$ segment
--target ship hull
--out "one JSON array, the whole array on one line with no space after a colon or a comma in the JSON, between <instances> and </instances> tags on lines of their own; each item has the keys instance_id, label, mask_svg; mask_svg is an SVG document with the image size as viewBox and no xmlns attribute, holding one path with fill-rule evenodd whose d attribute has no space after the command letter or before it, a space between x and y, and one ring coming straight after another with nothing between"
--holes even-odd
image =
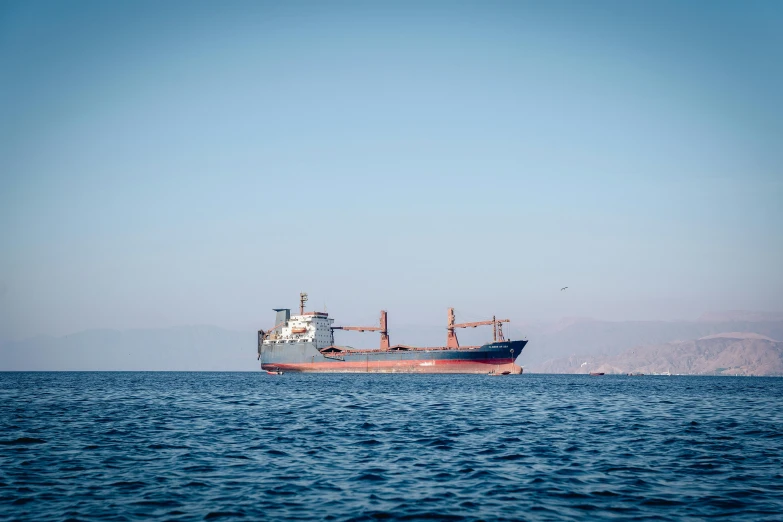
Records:
<instances>
[{"instance_id":1,"label":"ship hull","mask_svg":"<svg viewBox=\"0 0 783 522\"><path fill-rule=\"evenodd\" d=\"M479 374L509 372L513 374L522 374L522 368L514 363L528 341L499 341L476 348L395 350L347 351L323 354L310 343L294 343L277 345L270 348L264 347L261 352L261 367L265 370L280 370L289 372L338 373L411 373L432 374L436 373L457 374Z\"/></svg>"}]
</instances>

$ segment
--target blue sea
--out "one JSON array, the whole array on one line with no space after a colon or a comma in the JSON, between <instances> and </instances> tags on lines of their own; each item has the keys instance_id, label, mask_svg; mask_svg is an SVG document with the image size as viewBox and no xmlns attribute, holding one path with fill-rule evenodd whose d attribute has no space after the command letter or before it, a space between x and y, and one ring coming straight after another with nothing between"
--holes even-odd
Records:
<instances>
[{"instance_id":1,"label":"blue sea","mask_svg":"<svg viewBox=\"0 0 783 522\"><path fill-rule=\"evenodd\" d=\"M133 373L0 373L0 520L244 520L271 519L333 520L418 519L467 520L680 520L718 518L750 521L783 519L783 378L523 375L506 377L430 375L268 375L261 373Z\"/></svg>"}]
</instances>

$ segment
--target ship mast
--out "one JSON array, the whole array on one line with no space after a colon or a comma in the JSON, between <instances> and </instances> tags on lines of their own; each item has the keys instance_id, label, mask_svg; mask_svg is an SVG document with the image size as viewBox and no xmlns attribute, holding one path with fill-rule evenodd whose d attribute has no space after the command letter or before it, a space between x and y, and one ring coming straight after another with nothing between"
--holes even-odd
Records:
<instances>
[{"instance_id":1,"label":"ship mast","mask_svg":"<svg viewBox=\"0 0 783 522\"><path fill-rule=\"evenodd\" d=\"M304 313L305 302L307 302L308 298L308 294L303 292L301 293L300 294L300 314L298 315L303 315Z\"/></svg>"}]
</instances>

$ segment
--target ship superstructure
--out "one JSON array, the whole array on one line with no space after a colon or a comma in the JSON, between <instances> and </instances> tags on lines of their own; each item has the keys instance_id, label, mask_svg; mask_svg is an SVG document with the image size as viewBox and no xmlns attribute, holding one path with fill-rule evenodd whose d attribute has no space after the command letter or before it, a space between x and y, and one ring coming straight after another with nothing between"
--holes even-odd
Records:
<instances>
[{"instance_id":1,"label":"ship superstructure","mask_svg":"<svg viewBox=\"0 0 783 522\"><path fill-rule=\"evenodd\" d=\"M381 311L378 326L333 326L333 321L326 312L304 312L307 293L300 293L299 315L290 315L290 309L273 309L276 313L275 325L268 330L258 330L258 354L262 369L270 371L281 370L300 372L321 372L460 373L522 373L522 368L514 363L528 341L524 340L511 341L504 338L502 326L509 319L496 319L467 323L456 323L453 307L448 310L447 336L446 347L417 347L405 345L391 345L387 325L387 311ZM372 350L357 350L335 345L334 330L370 331L380 333L380 348ZM493 342L478 346L460 346L456 334L456 329L474 327L490 324L493 328Z\"/></svg>"},{"instance_id":2,"label":"ship superstructure","mask_svg":"<svg viewBox=\"0 0 783 522\"><path fill-rule=\"evenodd\" d=\"M300 296L300 311L299 315L290 316L290 309L273 309L277 314L274 327L260 337L259 342L265 346L303 343L312 344L318 351L334 344L333 330L331 326L334 320L329 318L327 312L304 312L304 307L307 300L307 294L303 293Z\"/></svg>"}]
</instances>

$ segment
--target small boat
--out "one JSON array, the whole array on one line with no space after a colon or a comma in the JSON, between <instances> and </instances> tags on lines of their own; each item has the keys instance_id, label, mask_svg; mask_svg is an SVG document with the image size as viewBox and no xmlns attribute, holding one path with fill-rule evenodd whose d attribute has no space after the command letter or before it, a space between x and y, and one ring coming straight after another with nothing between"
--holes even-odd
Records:
<instances>
[{"instance_id":1,"label":"small boat","mask_svg":"<svg viewBox=\"0 0 783 522\"><path fill-rule=\"evenodd\" d=\"M589 375L592 376L604 376L605 374L605 372L590 372Z\"/></svg>"},{"instance_id":2,"label":"small boat","mask_svg":"<svg viewBox=\"0 0 783 522\"><path fill-rule=\"evenodd\" d=\"M511 373L510 371L496 372L495 370L491 370L488 374L490 376L499 376L510 375Z\"/></svg>"},{"instance_id":3,"label":"small boat","mask_svg":"<svg viewBox=\"0 0 783 522\"><path fill-rule=\"evenodd\" d=\"M282 370L278 369L276 370L267 370L266 373L270 375L283 375L284 372Z\"/></svg>"},{"instance_id":4,"label":"small boat","mask_svg":"<svg viewBox=\"0 0 783 522\"><path fill-rule=\"evenodd\" d=\"M632 372L634 373L629 373L626 375L631 376L644 376L644 374L639 372Z\"/></svg>"}]
</instances>

